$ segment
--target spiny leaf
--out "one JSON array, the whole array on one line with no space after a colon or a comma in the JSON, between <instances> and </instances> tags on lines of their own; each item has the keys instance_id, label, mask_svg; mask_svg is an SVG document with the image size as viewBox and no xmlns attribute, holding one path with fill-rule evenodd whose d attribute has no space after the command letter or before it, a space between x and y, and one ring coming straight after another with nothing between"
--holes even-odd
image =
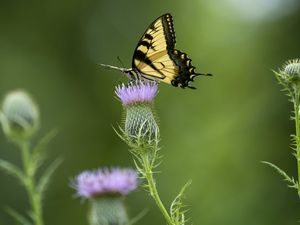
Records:
<instances>
[{"instance_id":1,"label":"spiny leaf","mask_svg":"<svg viewBox=\"0 0 300 225\"><path fill-rule=\"evenodd\" d=\"M293 188L297 190L298 190L298 183L293 177L289 177L284 171L274 164L266 161L263 161L261 162L267 165L268 165L276 170L279 174L283 176L284 180L288 182L288 187Z\"/></svg>"},{"instance_id":2,"label":"spiny leaf","mask_svg":"<svg viewBox=\"0 0 300 225\"><path fill-rule=\"evenodd\" d=\"M138 164L134 158L133 160L137 170L139 173L139 174L143 175L144 173L144 172L140 166Z\"/></svg>"},{"instance_id":3,"label":"spiny leaf","mask_svg":"<svg viewBox=\"0 0 300 225\"><path fill-rule=\"evenodd\" d=\"M185 218L184 215L186 211L187 210L182 210L185 206L182 201L184 196L184 192L186 191L187 187L191 185L191 181L188 181L181 189L179 193L175 198L172 203L170 207L170 213L171 217L175 224L184 224L184 222L186 222L181 220Z\"/></svg>"},{"instance_id":4,"label":"spiny leaf","mask_svg":"<svg viewBox=\"0 0 300 225\"><path fill-rule=\"evenodd\" d=\"M147 209L145 209L142 211L137 215L129 221L128 225L132 225L136 223L141 219L147 214L149 210Z\"/></svg>"},{"instance_id":5,"label":"spiny leaf","mask_svg":"<svg viewBox=\"0 0 300 225\"><path fill-rule=\"evenodd\" d=\"M283 91L287 92L287 95L291 97L293 96L291 88L284 77L284 75L279 72L279 73L273 70L273 74L274 73L277 80L279 84L283 86L282 92Z\"/></svg>"},{"instance_id":6,"label":"spiny leaf","mask_svg":"<svg viewBox=\"0 0 300 225\"><path fill-rule=\"evenodd\" d=\"M16 178L17 178L22 185L24 185L25 177L24 179L25 175L24 174L18 167L7 161L0 159L0 169L2 170L8 174Z\"/></svg>"},{"instance_id":7,"label":"spiny leaf","mask_svg":"<svg viewBox=\"0 0 300 225\"><path fill-rule=\"evenodd\" d=\"M47 144L57 135L58 131L56 129L47 133L36 145L33 149L32 151L31 158L32 163L31 164L31 169L30 167L31 172L30 173L34 175L36 172L36 171L41 165L45 159L45 149Z\"/></svg>"},{"instance_id":8,"label":"spiny leaf","mask_svg":"<svg viewBox=\"0 0 300 225\"><path fill-rule=\"evenodd\" d=\"M118 125L118 130L119 128L120 132L114 127L112 125L113 130L114 130L118 137L121 137L119 138L125 142L127 142L126 138L124 136L125 132L124 131L120 125Z\"/></svg>"},{"instance_id":9,"label":"spiny leaf","mask_svg":"<svg viewBox=\"0 0 300 225\"><path fill-rule=\"evenodd\" d=\"M51 163L41 177L38 183L37 188L38 192L42 195L45 191L49 183L51 177L55 171L62 162L63 161L60 157Z\"/></svg>"},{"instance_id":10,"label":"spiny leaf","mask_svg":"<svg viewBox=\"0 0 300 225\"><path fill-rule=\"evenodd\" d=\"M6 211L18 224L23 225L32 225L32 223L26 218L15 210L11 208L7 207L9 208L6 208Z\"/></svg>"}]
</instances>

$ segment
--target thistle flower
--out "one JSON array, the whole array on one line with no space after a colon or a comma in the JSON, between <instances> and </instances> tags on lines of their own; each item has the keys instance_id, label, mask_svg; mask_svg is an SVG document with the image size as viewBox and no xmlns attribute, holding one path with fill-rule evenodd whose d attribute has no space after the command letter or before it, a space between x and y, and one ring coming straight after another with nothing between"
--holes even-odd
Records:
<instances>
[{"instance_id":1,"label":"thistle flower","mask_svg":"<svg viewBox=\"0 0 300 225\"><path fill-rule=\"evenodd\" d=\"M113 169L100 169L92 171L85 171L79 174L75 179L74 186L77 191L77 195L84 198L90 198L98 196L115 194L118 195L126 195L132 191L135 190L138 184L138 175L136 171L131 169L111 168Z\"/></svg>"},{"instance_id":2,"label":"thistle flower","mask_svg":"<svg viewBox=\"0 0 300 225\"><path fill-rule=\"evenodd\" d=\"M2 104L2 108L0 114L0 119L4 132L8 138L14 141L20 141L28 138L33 135L38 128L39 124L39 110L37 106L32 99L27 93L23 91L17 90L10 93L6 95Z\"/></svg>"},{"instance_id":3,"label":"thistle flower","mask_svg":"<svg viewBox=\"0 0 300 225\"><path fill-rule=\"evenodd\" d=\"M155 139L158 135L159 129L153 114L153 109L152 104L158 90L157 83L153 82L145 82L140 81L136 82L133 82L126 85L117 86L115 92L118 97L121 101L124 107L126 112L124 132L126 136L134 139L147 138L151 140Z\"/></svg>"},{"instance_id":4,"label":"thistle flower","mask_svg":"<svg viewBox=\"0 0 300 225\"><path fill-rule=\"evenodd\" d=\"M128 217L121 197L126 195L135 190L138 184L138 175L135 170L129 169L111 168L113 169L100 169L92 171L85 171L79 174L75 179L74 186L77 191L77 195L84 198L90 199L91 207L88 216L89 221L91 225L109 225L113 224L118 225L128 225Z\"/></svg>"}]
</instances>

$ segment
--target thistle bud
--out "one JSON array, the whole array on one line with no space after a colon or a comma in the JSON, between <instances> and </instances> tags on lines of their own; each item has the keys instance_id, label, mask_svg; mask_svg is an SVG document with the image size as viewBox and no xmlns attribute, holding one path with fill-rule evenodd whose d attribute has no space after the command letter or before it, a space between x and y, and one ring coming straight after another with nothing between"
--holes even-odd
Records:
<instances>
[{"instance_id":1,"label":"thistle bud","mask_svg":"<svg viewBox=\"0 0 300 225\"><path fill-rule=\"evenodd\" d=\"M8 139L13 141L18 142L25 140L31 137L39 127L39 110L37 106L32 99L26 92L22 91L15 91L8 93L5 97L3 101L1 110L0 115L0 120L2 124L3 130Z\"/></svg>"},{"instance_id":2,"label":"thistle bud","mask_svg":"<svg viewBox=\"0 0 300 225\"><path fill-rule=\"evenodd\" d=\"M294 84L298 85L300 80L300 59L294 59L286 62L281 71L281 72L288 81L293 83Z\"/></svg>"},{"instance_id":3,"label":"thistle bud","mask_svg":"<svg viewBox=\"0 0 300 225\"><path fill-rule=\"evenodd\" d=\"M121 101L124 107L126 112L124 130L125 133L128 137L133 139L138 138L144 138L148 139L153 140L157 137L159 133L159 129L153 112L153 100L157 93L157 83L153 82L136 82L126 85L122 85L117 87L115 92Z\"/></svg>"},{"instance_id":4,"label":"thistle bud","mask_svg":"<svg viewBox=\"0 0 300 225\"><path fill-rule=\"evenodd\" d=\"M90 210L88 217L90 225L127 225L129 221L125 207L123 201L123 197L128 194L132 191L135 190L138 184L138 175L136 171L131 169L123 169L115 168L113 169L101 169L93 171L85 171L80 174L75 178L74 187L77 191L77 195L83 198L91 200Z\"/></svg>"}]
</instances>

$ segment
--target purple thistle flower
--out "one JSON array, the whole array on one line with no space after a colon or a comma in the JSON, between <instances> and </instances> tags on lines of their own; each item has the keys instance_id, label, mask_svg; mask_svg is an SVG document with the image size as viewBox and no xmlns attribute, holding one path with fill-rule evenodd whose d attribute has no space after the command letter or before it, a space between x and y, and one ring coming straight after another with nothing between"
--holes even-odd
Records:
<instances>
[{"instance_id":1,"label":"purple thistle flower","mask_svg":"<svg viewBox=\"0 0 300 225\"><path fill-rule=\"evenodd\" d=\"M90 171L85 171L81 173L75 178L74 183L74 187L77 191L78 196L85 198L89 198L95 196L103 195L108 194L116 194L125 195L137 188L138 182L138 175L136 171L132 169L127 169L113 168L111 169L101 169Z\"/></svg>"},{"instance_id":2,"label":"purple thistle flower","mask_svg":"<svg viewBox=\"0 0 300 225\"><path fill-rule=\"evenodd\" d=\"M158 88L157 83L148 81L149 82L144 82L140 81L140 82L131 83L127 85L122 84L122 85L117 86L115 92L121 101L124 106L135 103L151 103L156 95Z\"/></svg>"}]
</instances>

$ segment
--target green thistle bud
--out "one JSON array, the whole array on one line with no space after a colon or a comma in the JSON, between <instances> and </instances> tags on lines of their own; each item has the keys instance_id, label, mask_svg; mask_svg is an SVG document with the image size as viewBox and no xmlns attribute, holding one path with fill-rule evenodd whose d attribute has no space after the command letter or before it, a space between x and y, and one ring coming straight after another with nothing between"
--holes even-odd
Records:
<instances>
[{"instance_id":1,"label":"green thistle bud","mask_svg":"<svg viewBox=\"0 0 300 225\"><path fill-rule=\"evenodd\" d=\"M294 60L289 60L284 67L284 72L289 75L292 76L297 76L298 79L300 75L300 59L292 59Z\"/></svg>"},{"instance_id":2,"label":"green thistle bud","mask_svg":"<svg viewBox=\"0 0 300 225\"><path fill-rule=\"evenodd\" d=\"M39 126L39 110L37 106L32 99L26 92L22 91L14 91L7 94L4 99L2 104L2 108L0 114L0 120L2 124L3 130L8 139L18 143L31 137L35 133Z\"/></svg>"},{"instance_id":3,"label":"green thistle bud","mask_svg":"<svg viewBox=\"0 0 300 225\"><path fill-rule=\"evenodd\" d=\"M135 83L132 83L127 86L123 85L116 88L116 94L120 99L126 111L126 114L124 131L127 136L133 139L138 139L142 138L148 141L154 140L158 137L159 133L159 128L155 119L153 112L153 108L152 104L157 92L157 84L152 82L139 82Z\"/></svg>"},{"instance_id":4,"label":"green thistle bud","mask_svg":"<svg viewBox=\"0 0 300 225\"><path fill-rule=\"evenodd\" d=\"M300 78L300 60L298 59L295 59L287 61L283 67L283 69L279 72L282 74L281 77L282 78L286 80L286 83L291 83L297 85L299 84Z\"/></svg>"}]
</instances>

